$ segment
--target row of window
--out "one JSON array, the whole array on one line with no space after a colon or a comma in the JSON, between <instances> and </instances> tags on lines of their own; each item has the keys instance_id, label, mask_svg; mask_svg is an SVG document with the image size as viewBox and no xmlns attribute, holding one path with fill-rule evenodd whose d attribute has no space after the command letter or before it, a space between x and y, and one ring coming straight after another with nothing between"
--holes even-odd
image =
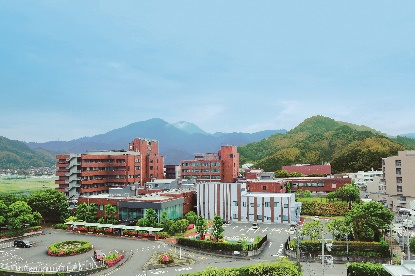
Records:
<instances>
[{"instance_id":1,"label":"row of window","mask_svg":"<svg viewBox=\"0 0 415 276\"><path fill-rule=\"evenodd\" d=\"M257 215L256 220L262 220L263 218L263 216L261 215ZM271 221L271 217L268 216L264 216L264 219L268 221ZM274 221L279 221L280 217L281 216L276 216L275 218L274 216ZM233 214L233 219L238 219L238 214ZM283 220L286 221L288 220L288 216L283 216ZM254 217L253 213L252 215L251 213L250 216ZM245 218L248 219L248 217Z\"/></svg>"},{"instance_id":2,"label":"row of window","mask_svg":"<svg viewBox=\"0 0 415 276\"><path fill-rule=\"evenodd\" d=\"M271 203L269 202L264 202L264 207L271 207ZM233 201L233 205L236 206L240 205L239 204L238 201ZM242 207L246 207L247 205L247 203L246 202L242 202ZM280 202L274 202L273 207L278 207L278 203ZM250 203L250 207L255 207L255 205L254 203ZM284 208L288 208L288 204L284 204L283 206ZM260 207L260 205L258 202L256 205L258 207Z\"/></svg>"},{"instance_id":3,"label":"row of window","mask_svg":"<svg viewBox=\"0 0 415 276\"><path fill-rule=\"evenodd\" d=\"M220 163L219 162L205 163L196 162L188 163L190 162L186 162L181 164L182 167L187 167L191 166L196 167L219 167L220 165Z\"/></svg>"},{"instance_id":4,"label":"row of window","mask_svg":"<svg viewBox=\"0 0 415 276\"><path fill-rule=\"evenodd\" d=\"M199 172L206 173L215 172L219 173L220 171L220 169L191 169L193 170L188 169L184 169L181 171L185 173L188 172L201 173Z\"/></svg>"},{"instance_id":5,"label":"row of window","mask_svg":"<svg viewBox=\"0 0 415 276\"><path fill-rule=\"evenodd\" d=\"M191 178L198 179L220 179L220 175L209 175L195 176L187 175L183 175L182 178L185 179L193 179Z\"/></svg>"}]
</instances>

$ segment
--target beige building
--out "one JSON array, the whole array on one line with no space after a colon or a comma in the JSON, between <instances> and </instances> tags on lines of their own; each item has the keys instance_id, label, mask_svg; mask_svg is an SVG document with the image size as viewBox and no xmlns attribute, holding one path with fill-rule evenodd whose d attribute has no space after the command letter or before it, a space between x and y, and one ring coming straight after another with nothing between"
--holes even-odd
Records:
<instances>
[{"instance_id":1,"label":"beige building","mask_svg":"<svg viewBox=\"0 0 415 276\"><path fill-rule=\"evenodd\" d=\"M382 159L382 167L384 178L386 185L386 192L389 196L388 202L394 212L401 208L415 209L415 151L399 151L397 156L393 156Z\"/></svg>"}]
</instances>

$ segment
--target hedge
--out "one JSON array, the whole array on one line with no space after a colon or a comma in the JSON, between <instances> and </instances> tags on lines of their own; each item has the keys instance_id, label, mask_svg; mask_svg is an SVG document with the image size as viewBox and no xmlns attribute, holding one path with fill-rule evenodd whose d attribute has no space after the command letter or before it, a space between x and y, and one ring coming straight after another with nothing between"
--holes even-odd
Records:
<instances>
[{"instance_id":1,"label":"hedge","mask_svg":"<svg viewBox=\"0 0 415 276\"><path fill-rule=\"evenodd\" d=\"M368 242L352 241L348 241L348 251L349 255L353 255L371 257L377 257L386 258L390 257L390 248L388 244L384 241L378 242ZM313 241L308 240L300 242L300 249L302 252L313 253L320 253L322 249L321 241ZM330 254L337 255L345 255L347 251L347 243L344 241L333 241L333 245Z\"/></svg>"},{"instance_id":2,"label":"hedge","mask_svg":"<svg viewBox=\"0 0 415 276\"><path fill-rule=\"evenodd\" d=\"M42 227L40 226L33 226L31 227L24 228L18 229L9 230L1 232L0 233L0 238L2 239L7 238L11 238L15 237L22 236L26 233L42 231Z\"/></svg>"},{"instance_id":3,"label":"hedge","mask_svg":"<svg viewBox=\"0 0 415 276\"><path fill-rule=\"evenodd\" d=\"M390 276L390 275L382 266L382 264L377 264L366 262L368 263L360 263L354 262L356 263L350 263L347 270L347 275L356 276L364 275L367 276Z\"/></svg>"},{"instance_id":4,"label":"hedge","mask_svg":"<svg viewBox=\"0 0 415 276\"><path fill-rule=\"evenodd\" d=\"M259 249L262 245L267 239L267 236L264 236L264 237L252 244L248 244L246 245L246 249L244 250L243 247L242 243L217 242L202 240L187 238L179 238L178 240L178 244L185 246L193 247L198 249L221 250L226 251L250 251Z\"/></svg>"},{"instance_id":5,"label":"hedge","mask_svg":"<svg viewBox=\"0 0 415 276\"><path fill-rule=\"evenodd\" d=\"M324 216L343 216L349 213L349 207L347 202L335 202L323 203L314 201L312 202L302 202L301 211L301 215Z\"/></svg>"}]
</instances>

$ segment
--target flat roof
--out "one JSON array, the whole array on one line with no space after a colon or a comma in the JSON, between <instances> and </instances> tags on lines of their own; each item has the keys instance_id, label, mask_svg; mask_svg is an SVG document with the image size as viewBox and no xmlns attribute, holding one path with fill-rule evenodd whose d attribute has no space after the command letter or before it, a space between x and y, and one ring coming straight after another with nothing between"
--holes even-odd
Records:
<instances>
[{"instance_id":1,"label":"flat roof","mask_svg":"<svg viewBox=\"0 0 415 276\"><path fill-rule=\"evenodd\" d=\"M245 193L247 194L243 194L240 196L244 196L261 197L279 197L288 198L293 196L295 194L291 193Z\"/></svg>"}]
</instances>

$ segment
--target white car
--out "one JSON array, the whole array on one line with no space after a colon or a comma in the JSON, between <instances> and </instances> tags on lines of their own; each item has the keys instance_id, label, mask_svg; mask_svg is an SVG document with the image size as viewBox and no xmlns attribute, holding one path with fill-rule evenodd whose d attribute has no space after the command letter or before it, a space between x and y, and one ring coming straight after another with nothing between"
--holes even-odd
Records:
<instances>
[{"instance_id":1,"label":"white car","mask_svg":"<svg viewBox=\"0 0 415 276\"><path fill-rule=\"evenodd\" d=\"M319 216L314 216L314 220L319 220Z\"/></svg>"},{"instance_id":2,"label":"white car","mask_svg":"<svg viewBox=\"0 0 415 276\"><path fill-rule=\"evenodd\" d=\"M258 223L256 222L255 221L252 225L252 229L258 229L259 227Z\"/></svg>"}]
</instances>

